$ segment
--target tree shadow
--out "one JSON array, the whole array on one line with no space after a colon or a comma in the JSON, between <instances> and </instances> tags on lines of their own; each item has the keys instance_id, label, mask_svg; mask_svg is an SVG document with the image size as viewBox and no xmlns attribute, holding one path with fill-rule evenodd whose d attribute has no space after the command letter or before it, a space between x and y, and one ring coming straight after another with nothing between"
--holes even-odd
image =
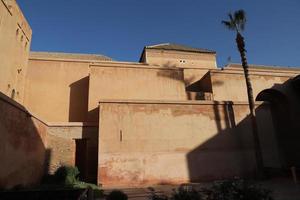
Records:
<instances>
[{"instance_id":1,"label":"tree shadow","mask_svg":"<svg viewBox=\"0 0 300 200\"><path fill-rule=\"evenodd\" d=\"M197 87L201 81L201 85L205 85L206 89L205 92L212 93L212 91L210 77L209 73L208 73L199 81L193 82L195 78L195 76L187 77L185 77L184 72L184 68L177 67L176 65L171 63L172 62L168 62L161 67L164 67L157 72L157 76L163 77L177 81L181 82L185 88L187 99L188 100L208 100L206 99L213 100L206 96L205 95L204 90L203 90Z\"/></svg>"},{"instance_id":2,"label":"tree shadow","mask_svg":"<svg viewBox=\"0 0 300 200\"><path fill-rule=\"evenodd\" d=\"M233 177L237 176L242 177L255 177L256 173L253 139L251 121L249 115L237 122L236 118L237 112L232 103L228 102L223 105L214 105L214 118L218 131L214 136L191 151L187 155L187 160L190 178L191 182L195 182ZM300 167L300 157L298 153L300 150L300 136L297 131L300 127L299 123L300 109L298 104L300 95L296 95L299 87L291 87L291 79L282 84L276 84L269 89L264 90L259 93L256 100L266 102L256 106L256 118L258 125L260 142L265 169L268 171L276 169L279 171L287 169L292 166Z\"/></svg>"},{"instance_id":3,"label":"tree shadow","mask_svg":"<svg viewBox=\"0 0 300 200\"><path fill-rule=\"evenodd\" d=\"M213 107L216 125L218 132L211 138L198 146L187 154L187 158L190 181L195 182L213 180L238 176L239 177L253 177L255 173L255 161L252 136L251 121L249 115L237 123L236 121L233 104L230 102L222 105L214 104ZM262 105L256 109L259 110L264 109Z\"/></svg>"}]
</instances>

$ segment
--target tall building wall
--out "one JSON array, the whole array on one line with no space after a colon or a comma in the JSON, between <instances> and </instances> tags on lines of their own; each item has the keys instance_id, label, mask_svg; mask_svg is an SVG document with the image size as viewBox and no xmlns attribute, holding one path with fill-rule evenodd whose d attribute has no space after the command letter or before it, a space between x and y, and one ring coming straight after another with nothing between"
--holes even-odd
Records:
<instances>
[{"instance_id":1,"label":"tall building wall","mask_svg":"<svg viewBox=\"0 0 300 200\"><path fill-rule=\"evenodd\" d=\"M244 75L242 71L231 71L227 70L221 71L212 71L211 76L213 95L213 99L219 101L248 101L246 84ZM276 88L280 90L280 85L284 83L292 77L297 75L294 73L283 73L279 74L271 71L267 72L255 72L250 72L250 77L252 85L254 98L262 91L269 88Z\"/></svg>"},{"instance_id":2,"label":"tall building wall","mask_svg":"<svg viewBox=\"0 0 300 200\"><path fill-rule=\"evenodd\" d=\"M199 68L212 69L217 68L216 61L216 54L212 53L198 53L179 51L171 51L155 49L147 49L145 52L145 62L152 65L157 65L165 67L170 67L191 68Z\"/></svg>"},{"instance_id":3,"label":"tall building wall","mask_svg":"<svg viewBox=\"0 0 300 200\"><path fill-rule=\"evenodd\" d=\"M176 184L226 178L237 176L242 177L252 174L255 170L255 161L251 121L248 116L248 105L244 103L233 104L221 102L206 102L200 101L196 102L140 101L100 101L99 128L98 183L109 186L152 184ZM260 136L265 166L270 167L278 167L279 163L270 111L267 104L258 104L256 109Z\"/></svg>"},{"instance_id":4,"label":"tall building wall","mask_svg":"<svg viewBox=\"0 0 300 200\"><path fill-rule=\"evenodd\" d=\"M31 39L32 32L30 27L23 15L17 4L15 0L0 0L0 61L0 72L1 76L0 83L0 92L1 92L19 102L23 104L25 76L27 69L27 64L30 47Z\"/></svg>"},{"instance_id":5,"label":"tall building wall","mask_svg":"<svg viewBox=\"0 0 300 200\"><path fill-rule=\"evenodd\" d=\"M98 104L100 99L104 99L135 100L187 100L187 95L186 95L183 71L178 69L167 69L167 68L142 65L135 66L133 65L121 65L116 67L112 66L96 65L91 65L89 89L89 116L91 121L98 120Z\"/></svg>"},{"instance_id":6,"label":"tall building wall","mask_svg":"<svg viewBox=\"0 0 300 200\"><path fill-rule=\"evenodd\" d=\"M188 98L185 89L186 84L185 78L191 81L195 76L190 73L185 73L182 69L157 67L136 63L108 62L96 62L85 60L74 60L39 57L31 57L29 63L26 84L25 104L28 109L48 122L80 122L87 121L98 122L98 103L100 99L120 99L127 100L131 99L142 100L187 100ZM198 78L204 71L198 70L199 74L194 71Z\"/></svg>"},{"instance_id":7,"label":"tall building wall","mask_svg":"<svg viewBox=\"0 0 300 200\"><path fill-rule=\"evenodd\" d=\"M26 85L25 105L29 110L48 122L79 122L86 121L87 108L88 104L88 86L89 64L88 62L78 61L65 61L44 59L30 59L27 76Z\"/></svg>"}]
</instances>

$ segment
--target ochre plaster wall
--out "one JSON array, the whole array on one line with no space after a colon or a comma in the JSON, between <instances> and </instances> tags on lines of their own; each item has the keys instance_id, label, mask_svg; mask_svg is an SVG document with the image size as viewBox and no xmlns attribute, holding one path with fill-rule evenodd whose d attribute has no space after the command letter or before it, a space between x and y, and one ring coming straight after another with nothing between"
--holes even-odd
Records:
<instances>
[{"instance_id":1,"label":"ochre plaster wall","mask_svg":"<svg viewBox=\"0 0 300 200\"><path fill-rule=\"evenodd\" d=\"M191 68L207 68L205 69L213 68L217 68L216 61L216 54L212 53L198 53L179 51L162 50L154 49L147 49L145 50L146 54L146 63L153 65L156 65L166 67L170 67Z\"/></svg>"},{"instance_id":2,"label":"ochre plaster wall","mask_svg":"<svg viewBox=\"0 0 300 200\"><path fill-rule=\"evenodd\" d=\"M186 68L183 70L184 76L185 85L187 86L201 79L209 70L207 69L202 69L190 68Z\"/></svg>"},{"instance_id":3,"label":"ochre plaster wall","mask_svg":"<svg viewBox=\"0 0 300 200\"><path fill-rule=\"evenodd\" d=\"M25 104L29 110L41 117L46 121L51 122L75 122L92 121L97 122L98 118L98 99L137 99L141 100L145 99L164 100L187 100L188 97L184 87L199 79L209 70L205 69L193 69L167 68L115 62L93 64L90 62L42 59L32 58L29 62L26 84Z\"/></svg>"},{"instance_id":4,"label":"ochre plaster wall","mask_svg":"<svg viewBox=\"0 0 300 200\"><path fill-rule=\"evenodd\" d=\"M239 72L221 71L219 72L211 72L211 76L213 93L214 100L221 101L246 101L248 100L247 96L247 92L245 80L243 73ZM262 91L265 89L272 88L281 89L277 87L292 77L292 75L286 75L268 74L264 73L264 74L258 73L260 74L250 73L250 77L252 85L254 98Z\"/></svg>"},{"instance_id":5,"label":"ochre plaster wall","mask_svg":"<svg viewBox=\"0 0 300 200\"><path fill-rule=\"evenodd\" d=\"M243 103L229 104L217 102L128 102L101 101L100 105L99 134L98 183L111 186L124 185L129 185L173 183L179 183L199 181L226 178L234 176L245 176L253 174L255 167L255 161L252 142L251 123L247 117L248 111L248 105ZM269 111L267 105L258 105L261 109L258 116L260 129L263 134L263 140L268 142L272 134L268 134L273 131ZM264 156L265 161L270 165L276 165L278 161L276 151L274 156ZM264 148L264 153L274 152ZM274 143L267 148L274 150Z\"/></svg>"},{"instance_id":6,"label":"ochre plaster wall","mask_svg":"<svg viewBox=\"0 0 300 200\"><path fill-rule=\"evenodd\" d=\"M86 121L88 108L89 62L73 61L47 60L39 59L30 59L29 61L26 85L25 106L32 112L36 114L44 120L48 122L81 122Z\"/></svg>"},{"instance_id":7,"label":"ochre plaster wall","mask_svg":"<svg viewBox=\"0 0 300 200\"><path fill-rule=\"evenodd\" d=\"M187 96L185 91L185 87L183 71L180 69L173 69L149 67L145 66L131 67L114 67L107 67L99 65L95 66L91 66L89 90L89 112L90 116L89 120L93 121L98 118L98 103L99 99L115 99L126 100L130 99L143 100L186 100Z\"/></svg>"},{"instance_id":8,"label":"ochre plaster wall","mask_svg":"<svg viewBox=\"0 0 300 200\"><path fill-rule=\"evenodd\" d=\"M25 75L26 74L28 57L30 47L31 37L32 32L27 22L15 1L15 0L6 1L0 0L0 62L0 73L1 77L0 80L0 92L1 92L10 97L14 97L14 99L20 103L23 103Z\"/></svg>"}]
</instances>

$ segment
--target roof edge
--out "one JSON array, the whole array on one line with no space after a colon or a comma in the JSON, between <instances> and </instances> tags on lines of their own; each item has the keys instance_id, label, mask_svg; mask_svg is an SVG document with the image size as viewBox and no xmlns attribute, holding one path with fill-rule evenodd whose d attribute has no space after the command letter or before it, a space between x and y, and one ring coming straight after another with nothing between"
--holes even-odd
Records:
<instances>
[{"instance_id":1,"label":"roof edge","mask_svg":"<svg viewBox=\"0 0 300 200\"><path fill-rule=\"evenodd\" d=\"M70 60L68 59L83 60L91 60L108 61L113 61L113 59L107 56L100 54L93 54L75 53L57 52L38 51L30 51L29 55L29 59L63 59Z\"/></svg>"}]
</instances>

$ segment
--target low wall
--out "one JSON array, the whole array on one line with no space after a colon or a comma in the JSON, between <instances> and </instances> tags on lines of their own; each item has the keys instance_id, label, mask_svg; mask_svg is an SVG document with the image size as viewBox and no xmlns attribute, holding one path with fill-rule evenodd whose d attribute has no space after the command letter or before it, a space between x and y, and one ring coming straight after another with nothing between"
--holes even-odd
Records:
<instances>
[{"instance_id":1,"label":"low wall","mask_svg":"<svg viewBox=\"0 0 300 200\"><path fill-rule=\"evenodd\" d=\"M100 101L98 172L98 183L111 186L126 185L156 184L194 182L238 176L252 176L255 169L255 160L253 146L253 142L250 119L248 117L248 105L244 103L208 102L203 101L165 102L153 101L149 102L139 101ZM257 116L262 141L274 141L267 138L272 136L272 124L268 104L257 104ZM264 155L265 162L272 164L277 163L276 156ZM272 152L268 149L274 150L274 143L264 149L264 154Z\"/></svg>"},{"instance_id":2,"label":"low wall","mask_svg":"<svg viewBox=\"0 0 300 200\"><path fill-rule=\"evenodd\" d=\"M50 143L52 149L53 149L51 157L50 173L53 173L57 168L63 164L74 166L75 165L79 168L80 172L81 179L85 181L90 182L96 183L97 181L98 145L98 125L94 123L86 123L76 122L72 123L48 123L48 140Z\"/></svg>"},{"instance_id":3,"label":"low wall","mask_svg":"<svg viewBox=\"0 0 300 200\"><path fill-rule=\"evenodd\" d=\"M1 136L0 145L0 158L1 162L0 169L0 188L10 188L21 185L25 186L34 184L40 181L47 167L47 149L45 145L47 132L47 126L42 122L34 118L20 105L11 100L1 93L0 94L0 138Z\"/></svg>"},{"instance_id":4,"label":"low wall","mask_svg":"<svg viewBox=\"0 0 300 200\"><path fill-rule=\"evenodd\" d=\"M94 124L74 123L47 123L42 121L28 112L23 106L17 103L1 93L0 94L0 157L1 161L0 170L0 188L8 189L17 186L30 186L38 183L45 173L53 173L59 167L63 165L69 165L73 166L79 163L84 166L83 179L89 181L96 182L97 172L98 127ZM82 150L87 155L86 159L82 160L76 156L78 155L78 150ZM83 149L77 148L80 141L87 141Z\"/></svg>"}]
</instances>

